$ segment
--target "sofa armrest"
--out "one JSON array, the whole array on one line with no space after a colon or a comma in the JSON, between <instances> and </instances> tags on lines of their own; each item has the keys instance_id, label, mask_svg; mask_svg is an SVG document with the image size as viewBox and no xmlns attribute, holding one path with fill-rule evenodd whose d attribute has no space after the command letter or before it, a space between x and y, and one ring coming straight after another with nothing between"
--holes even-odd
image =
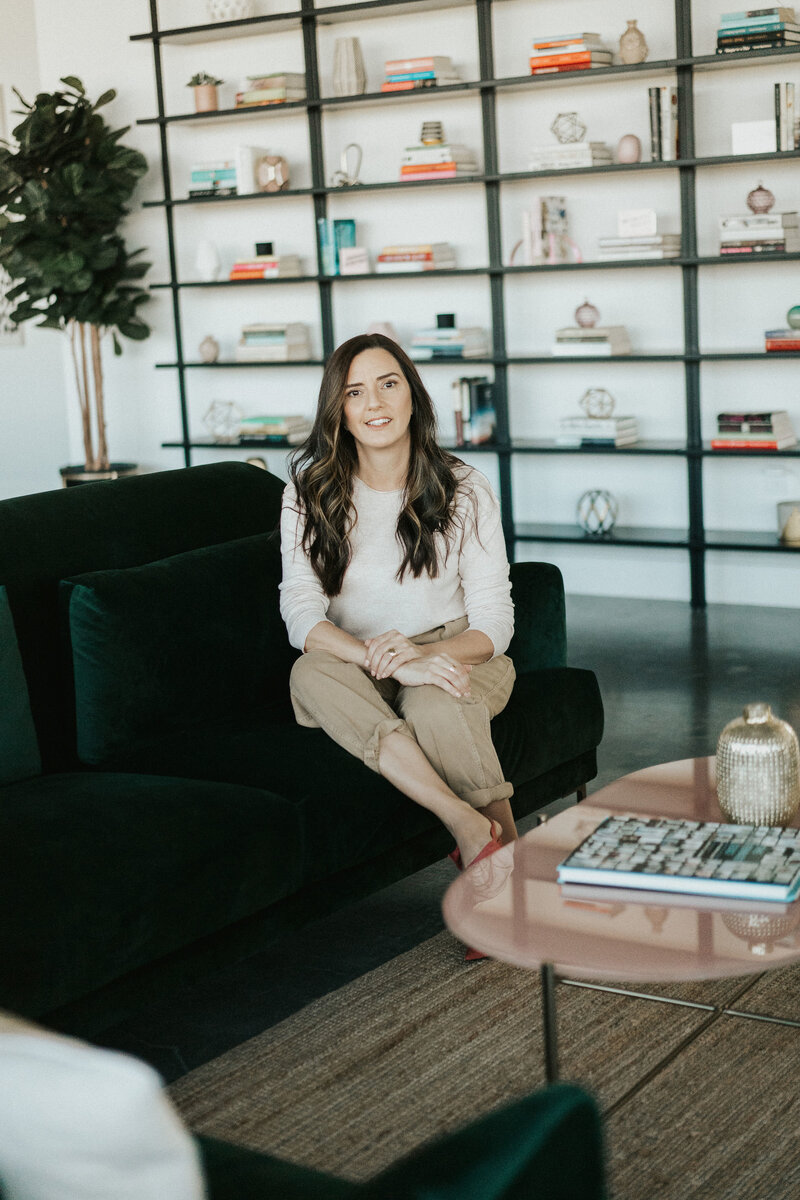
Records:
<instances>
[{"instance_id":1,"label":"sofa armrest","mask_svg":"<svg viewBox=\"0 0 800 1200\"><path fill-rule=\"evenodd\" d=\"M508 651L518 673L545 668L562 667L566 665L566 621L564 588L561 573L555 565L541 562L519 562L511 564L512 599L515 607L515 632Z\"/></svg>"}]
</instances>

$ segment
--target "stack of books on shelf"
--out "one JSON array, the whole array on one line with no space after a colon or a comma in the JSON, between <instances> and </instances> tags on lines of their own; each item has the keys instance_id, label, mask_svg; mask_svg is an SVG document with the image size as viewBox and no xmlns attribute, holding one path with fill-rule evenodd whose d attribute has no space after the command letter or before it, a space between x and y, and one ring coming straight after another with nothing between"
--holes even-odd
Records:
<instances>
[{"instance_id":1,"label":"stack of books on shelf","mask_svg":"<svg viewBox=\"0 0 800 1200\"><path fill-rule=\"evenodd\" d=\"M796 133L796 97L795 84L791 82L775 82L774 87L775 115L775 126L776 134L775 147L777 151L792 151L797 148Z\"/></svg>"},{"instance_id":2,"label":"stack of books on shelf","mask_svg":"<svg viewBox=\"0 0 800 1200\"><path fill-rule=\"evenodd\" d=\"M598 259L603 260L650 259L662 259L679 257L681 249L681 235L673 233L654 233L656 234L625 237L615 236L602 237L598 239Z\"/></svg>"},{"instance_id":3,"label":"stack of books on shelf","mask_svg":"<svg viewBox=\"0 0 800 1200\"><path fill-rule=\"evenodd\" d=\"M237 194L237 163L235 158L211 160L194 164L191 167L188 195L193 198L211 196L229 196Z\"/></svg>"},{"instance_id":4,"label":"stack of books on shelf","mask_svg":"<svg viewBox=\"0 0 800 1200\"><path fill-rule=\"evenodd\" d=\"M587 327L573 326L556 330L555 341L551 348L553 356L562 357L588 357L601 356L606 357L630 354L632 349L627 329L623 326L599 326Z\"/></svg>"},{"instance_id":5,"label":"stack of books on shelf","mask_svg":"<svg viewBox=\"0 0 800 1200\"><path fill-rule=\"evenodd\" d=\"M792 253L800 251L800 232L798 228L798 212L776 213L770 212L727 215L719 216L720 255L743 255Z\"/></svg>"},{"instance_id":6,"label":"stack of books on shelf","mask_svg":"<svg viewBox=\"0 0 800 1200\"><path fill-rule=\"evenodd\" d=\"M533 42L530 60L530 70L532 75L587 69L611 65L613 56L611 50L603 43L599 34L590 32L557 34Z\"/></svg>"},{"instance_id":7,"label":"stack of books on shelf","mask_svg":"<svg viewBox=\"0 0 800 1200\"><path fill-rule=\"evenodd\" d=\"M242 328L242 336L237 346L235 355L236 361L274 362L304 360L311 358L310 341L308 328L304 323L295 322L291 323L260 323L248 324Z\"/></svg>"},{"instance_id":8,"label":"stack of books on shelf","mask_svg":"<svg viewBox=\"0 0 800 1200\"><path fill-rule=\"evenodd\" d=\"M585 448L594 447L621 447L634 444L638 441L638 420L632 416L611 416L606 418L583 416L570 416L559 419L559 432L556 438L556 445Z\"/></svg>"},{"instance_id":9,"label":"stack of books on shelf","mask_svg":"<svg viewBox=\"0 0 800 1200\"><path fill-rule=\"evenodd\" d=\"M266 75L248 76L243 83L241 90L236 93L235 108L257 107L302 100L306 99L306 82L304 73L288 72L275 72Z\"/></svg>"},{"instance_id":10,"label":"stack of books on shelf","mask_svg":"<svg viewBox=\"0 0 800 1200\"><path fill-rule=\"evenodd\" d=\"M540 145L532 148L529 163L529 170L559 170L567 168L588 167L612 163L613 159L612 151L606 143L598 141L580 141L568 143Z\"/></svg>"},{"instance_id":11,"label":"stack of books on shelf","mask_svg":"<svg viewBox=\"0 0 800 1200\"><path fill-rule=\"evenodd\" d=\"M648 87L651 152L651 161L675 161L678 157L678 106L677 89L673 84Z\"/></svg>"},{"instance_id":12,"label":"stack of books on shelf","mask_svg":"<svg viewBox=\"0 0 800 1200\"><path fill-rule=\"evenodd\" d=\"M711 449L716 450L779 450L791 447L797 444L797 439L790 416L786 410L759 412L720 412L717 417L718 433L711 441Z\"/></svg>"},{"instance_id":13,"label":"stack of books on shelf","mask_svg":"<svg viewBox=\"0 0 800 1200\"><path fill-rule=\"evenodd\" d=\"M325 275L339 275L341 271L340 257L342 249L350 249L356 247L356 224L354 219L346 218L337 219L327 218L318 218L317 222L322 270Z\"/></svg>"},{"instance_id":14,"label":"stack of books on shelf","mask_svg":"<svg viewBox=\"0 0 800 1200\"><path fill-rule=\"evenodd\" d=\"M480 327L438 327L419 330L413 334L409 354L415 361L485 357L489 351L488 331Z\"/></svg>"},{"instance_id":15,"label":"stack of books on shelf","mask_svg":"<svg viewBox=\"0 0 800 1200\"><path fill-rule=\"evenodd\" d=\"M485 376L479 377L461 377L453 382L456 444L462 446L486 444L494 441L496 434L496 413L494 395L494 384Z\"/></svg>"},{"instance_id":16,"label":"stack of books on shelf","mask_svg":"<svg viewBox=\"0 0 800 1200\"><path fill-rule=\"evenodd\" d=\"M462 82L449 56L434 55L385 61L385 79L381 86L381 92L389 92L414 90Z\"/></svg>"},{"instance_id":17,"label":"stack of books on shelf","mask_svg":"<svg viewBox=\"0 0 800 1200\"><path fill-rule=\"evenodd\" d=\"M443 142L431 145L420 144L406 147L401 157L400 178L404 180L429 180L453 178L462 175L477 174L478 164L474 152L465 146L454 143Z\"/></svg>"},{"instance_id":18,"label":"stack of books on shelf","mask_svg":"<svg viewBox=\"0 0 800 1200\"><path fill-rule=\"evenodd\" d=\"M765 331L765 351L770 352L800 352L800 329L794 328L784 328Z\"/></svg>"},{"instance_id":19,"label":"stack of books on shelf","mask_svg":"<svg viewBox=\"0 0 800 1200\"><path fill-rule=\"evenodd\" d=\"M800 26L797 22L794 8L786 6L772 7L723 13L718 27L716 53L725 54L794 45L800 42Z\"/></svg>"},{"instance_id":20,"label":"stack of books on shelf","mask_svg":"<svg viewBox=\"0 0 800 1200\"><path fill-rule=\"evenodd\" d=\"M386 246L379 253L376 264L376 273L406 272L410 273L441 269L456 268L455 248L448 242L424 244L402 244Z\"/></svg>"},{"instance_id":21,"label":"stack of books on shelf","mask_svg":"<svg viewBox=\"0 0 800 1200\"><path fill-rule=\"evenodd\" d=\"M251 257L235 260L229 275L229 280L266 279L297 277L301 275L301 261L298 255L292 254L258 254Z\"/></svg>"},{"instance_id":22,"label":"stack of books on shelf","mask_svg":"<svg viewBox=\"0 0 800 1200\"><path fill-rule=\"evenodd\" d=\"M293 415L271 415L247 417L241 420L239 438L242 443L262 442L295 445L305 441L313 425L305 416Z\"/></svg>"}]
</instances>

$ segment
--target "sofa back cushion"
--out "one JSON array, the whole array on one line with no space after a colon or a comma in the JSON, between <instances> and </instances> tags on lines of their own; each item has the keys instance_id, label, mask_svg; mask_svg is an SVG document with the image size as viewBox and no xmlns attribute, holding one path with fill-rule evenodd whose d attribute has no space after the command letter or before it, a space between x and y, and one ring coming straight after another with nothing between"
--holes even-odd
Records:
<instances>
[{"instance_id":1,"label":"sofa back cushion","mask_svg":"<svg viewBox=\"0 0 800 1200\"><path fill-rule=\"evenodd\" d=\"M0 585L0 784L8 784L40 773L41 765L36 735L30 708L27 687L18 648L15 629L5 588Z\"/></svg>"},{"instance_id":2,"label":"sofa back cushion","mask_svg":"<svg viewBox=\"0 0 800 1200\"><path fill-rule=\"evenodd\" d=\"M59 581L83 572L140 565L194 549L273 530L277 527L284 482L266 471L244 463L227 461L185 469L157 472L0 500L0 583L7 587L45 771L75 768L75 719L70 657L63 655L58 603Z\"/></svg>"},{"instance_id":3,"label":"sofa back cushion","mask_svg":"<svg viewBox=\"0 0 800 1200\"><path fill-rule=\"evenodd\" d=\"M78 756L84 764L103 765L139 745L202 722L225 719L274 699L277 707L288 702L288 675L297 652L290 647L279 611L280 556L279 535L275 532L202 548L137 567L83 574L62 582L72 653L76 706Z\"/></svg>"}]
</instances>

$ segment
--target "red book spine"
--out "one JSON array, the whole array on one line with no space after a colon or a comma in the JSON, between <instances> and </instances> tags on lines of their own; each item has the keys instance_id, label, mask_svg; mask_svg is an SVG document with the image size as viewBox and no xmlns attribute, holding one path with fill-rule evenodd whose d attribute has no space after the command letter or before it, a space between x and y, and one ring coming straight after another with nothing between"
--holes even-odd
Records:
<instances>
[{"instance_id":1,"label":"red book spine","mask_svg":"<svg viewBox=\"0 0 800 1200\"><path fill-rule=\"evenodd\" d=\"M432 261L434 256L432 251L412 251L395 253L389 252L378 254L378 261L389 262L424 261Z\"/></svg>"},{"instance_id":2,"label":"red book spine","mask_svg":"<svg viewBox=\"0 0 800 1200\"><path fill-rule=\"evenodd\" d=\"M765 348L768 351L785 351L800 352L800 339L766 339Z\"/></svg>"},{"instance_id":3,"label":"red book spine","mask_svg":"<svg viewBox=\"0 0 800 1200\"><path fill-rule=\"evenodd\" d=\"M414 174L424 172L456 171L456 164L453 160L448 162L427 164L408 164L401 166L401 174Z\"/></svg>"},{"instance_id":4,"label":"red book spine","mask_svg":"<svg viewBox=\"0 0 800 1200\"><path fill-rule=\"evenodd\" d=\"M557 65L542 67L531 67L531 74L534 75L542 73L558 73L579 70L591 69L592 65L589 61L569 64ZM609 64L594 64L604 66Z\"/></svg>"},{"instance_id":5,"label":"red book spine","mask_svg":"<svg viewBox=\"0 0 800 1200\"><path fill-rule=\"evenodd\" d=\"M778 443L774 440L750 440L736 439L716 438L711 440L710 444L712 449L717 449L750 450L757 449L778 450Z\"/></svg>"},{"instance_id":6,"label":"red book spine","mask_svg":"<svg viewBox=\"0 0 800 1200\"><path fill-rule=\"evenodd\" d=\"M538 66L559 65L563 63L584 62L591 62L592 56L592 51L579 51L559 54L555 54L542 56L532 56L530 59L530 66Z\"/></svg>"},{"instance_id":7,"label":"red book spine","mask_svg":"<svg viewBox=\"0 0 800 1200\"><path fill-rule=\"evenodd\" d=\"M384 82L381 86L381 92L390 92L406 90L417 90L415 89L437 86L437 80L427 80L388 82Z\"/></svg>"},{"instance_id":8,"label":"red book spine","mask_svg":"<svg viewBox=\"0 0 800 1200\"><path fill-rule=\"evenodd\" d=\"M455 178L459 175L454 168L446 171L438 171L428 170L418 171L411 174L407 173L402 176L403 179L410 181L418 181Z\"/></svg>"}]
</instances>

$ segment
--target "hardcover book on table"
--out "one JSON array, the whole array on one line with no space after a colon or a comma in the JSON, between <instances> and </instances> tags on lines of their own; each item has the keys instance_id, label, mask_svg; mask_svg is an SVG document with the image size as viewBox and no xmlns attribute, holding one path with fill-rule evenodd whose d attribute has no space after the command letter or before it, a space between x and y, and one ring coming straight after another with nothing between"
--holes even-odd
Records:
<instances>
[{"instance_id":1,"label":"hardcover book on table","mask_svg":"<svg viewBox=\"0 0 800 1200\"><path fill-rule=\"evenodd\" d=\"M607 817L556 869L559 883L584 883L657 891L665 891L782 902L793 900L800 889L800 829L729 824L664 818L644 818L620 815Z\"/></svg>"}]
</instances>

